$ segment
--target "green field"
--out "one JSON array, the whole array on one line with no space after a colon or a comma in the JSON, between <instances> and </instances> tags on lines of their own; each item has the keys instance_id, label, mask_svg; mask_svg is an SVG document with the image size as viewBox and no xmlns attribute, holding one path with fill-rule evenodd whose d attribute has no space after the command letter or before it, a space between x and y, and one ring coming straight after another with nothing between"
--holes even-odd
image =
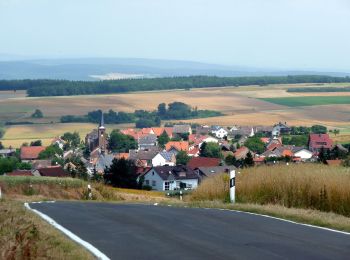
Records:
<instances>
[{"instance_id":1,"label":"green field","mask_svg":"<svg viewBox=\"0 0 350 260\"><path fill-rule=\"evenodd\" d=\"M270 98L262 98L260 99L275 104L282 105L291 107L310 106L324 105L339 104L350 104L350 97L348 96L305 96L301 97L292 97Z\"/></svg>"}]
</instances>

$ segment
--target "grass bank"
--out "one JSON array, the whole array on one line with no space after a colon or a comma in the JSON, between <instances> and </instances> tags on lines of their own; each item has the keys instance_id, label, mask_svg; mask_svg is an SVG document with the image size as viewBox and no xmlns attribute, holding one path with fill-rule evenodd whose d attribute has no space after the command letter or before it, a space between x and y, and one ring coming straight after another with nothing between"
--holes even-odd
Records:
<instances>
[{"instance_id":1,"label":"grass bank","mask_svg":"<svg viewBox=\"0 0 350 260\"><path fill-rule=\"evenodd\" d=\"M67 238L61 233L30 211L25 209L22 202L10 200L1 200L0 203L0 258L9 260L16 259L94 259L94 257L79 245Z\"/></svg>"},{"instance_id":2,"label":"grass bank","mask_svg":"<svg viewBox=\"0 0 350 260\"><path fill-rule=\"evenodd\" d=\"M299 165L264 167L259 167L243 169L236 177L236 193L237 205L228 204L229 198L229 192L228 177L226 174L218 175L205 179L201 185L189 196L186 199L188 206L222 208L232 209L252 212L269 215L315 225L350 231L350 170L342 167L330 167L322 165L308 164Z\"/></svg>"}]
</instances>

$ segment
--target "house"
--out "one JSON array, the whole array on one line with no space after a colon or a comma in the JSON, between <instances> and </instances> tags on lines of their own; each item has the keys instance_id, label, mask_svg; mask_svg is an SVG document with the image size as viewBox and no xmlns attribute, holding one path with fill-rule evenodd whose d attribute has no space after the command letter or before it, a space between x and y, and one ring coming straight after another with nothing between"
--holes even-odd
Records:
<instances>
[{"instance_id":1,"label":"house","mask_svg":"<svg viewBox=\"0 0 350 260\"><path fill-rule=\"evenodd\" d=\"M255 166L256 164L256 166L265 164L265 158L261 156L262 157L255 157L253 158L254 164Z\"/></svg>"},{"instance_id":2,"label":"house","mask_svg":"<svg viewBox=\"0 0 350 260\"><path fill-rule=\"evenodd\" d=\"M266 149L268 150L272 150L278 147L281 147L282 145L282 140L279 136L278 138L271 138L269 142L266 145Z\"/></svg>"},{"instance_id":3,"label":"house","mask_svg":"<svg viewBox=\"0 0 350 260\"><path fill-rule=\"evenodd\" d=\"M183 135L188 135L192 134L192 129L190 125L174 125L173 128L173 133L172 131L173 136L180 137L185 136Z\"/></svg>"},{"instance_id":4,"label":"house","mask_svg":"<svg viewBox=\"0 0 350 260\"><path fill-rule=\"evenodd\" d=\"M151 149L145 150L130 150L129 153L129 160L133 160L135 163L137 167L151 167L152 165L152 160L160 151L161 150L157 147L152 147Z\"/></svg>"},{"instance_id":5,"label":"house","mask_svg":"<svg viewBox=\"0 0 350 260\"><path fill-rule=\"evenodd\" d=\"M62 139L60 137L56 137L51 141L51 145L56 145L61 149L63 150L64 146L66 142Z\"/></svg>"},{"instance_id":6,"label":"house","mask_svg":"<svg viewBox=\"0 0 350 260\"><path fill-rule=\"evenodd\" d=\"M245 159L247 155L250 151L247 147L243 146L239 148L234 152L233 156L238 160Z\"/></svg>"},{"instance_id":7,"label":"house","mask_svg":"<svg viewBox=\"0 0 350 260\"><path fill-rule=\"evenodd\" d=\"M167 191L183 189L188 190L195 189L198 185L199 178L195 171L190 168L186 166L180 165L182 166L160 166L154 167L142 175L144 179L144 185L151 186L153 190L163 191Z\"/></svg>"},{"instance_id":8,"label":"house","mask_svg":"<svg viewBox=\"0 0 350 260\"><path fill-rule=\"evenodd\" d=\"M302 160L300 161L305 161L309 160L313 157L313 153L305 148L301 147L295 147L294 149L293 147L294 157L300 158Z\"/></svg>"},{"instance_id":9,"label":"house","mask_svg":"<svg viewBox=\"0 0 350 260\"><path fill-rule=\"evenodd\" d=\"M15 170L13 172L7 173L3 175L10 176L34 176L31 170Z\"/></svg>"},{"instance_id":10,"label":"house","mask_svg":"<svg viewBox=\"0 0 350 260\"><path fill-rule=\"evenodd\" d=\"M308 146L310 151L314 153L318 153L321 149L331 149L333 146L333 142L331 138L330 138L328 134L310 134L309 137Z\"/></svg>"},{"instance_id":11,"label":"house","mask_svg":"<svg viewBox=\"0 0 350 260\"><path fill-rule=\"evenodd\" d=\"M207 135L211 133L211 128L209 126L205 125L203 126L197 126L196 129L196 134L201 135Z\"/></svg>"},{"instance_id":12,"label":"house","mask_svg":"<svg viewBox=\"0 0 350 260\"><path fill-rule=\"evenodd\" d=\"M205 143L211 142L218 143L218 139L215 138L211 136L207 135L192 134L190 134L188 140L191 145L198 146L200 147L203 142L207 142Z\"/></svg>"},{"instance_id":13,"label":"house","mask_svg":"<svg viewBox=\"0 0 350 260\"><path fill-rule=\"evenodd\" d=\"M41 175L39 176L48 177L70 177L70 175L60 166L51 166L53 167L42 168L38 169L33 172L34 175L38 173Z\"/></svg>"},{"instance_id":14,"label":"house","mask_svg":"<svg viewBox=\"0 0 350 260\"><path fill-rule=\"evenodd\" d=\"M107 151L108 140L108 136L106 132L106 129L104 125L104 118L103 113L101 110L101 114L100 123L98 129L94 129L91 133L87 134L85 138L85 143L87 146L90 152L91 152L97 149L97 148L103 153Z\"/></svg>"},{"instance_id":15,"label":"house","mask_svg":"<svg viewBox=\"0 0 350 260\"><path fill-rule=\"evenodd\" d=\"M180 151L186 151L186 153L189 149L189 142L187 141L169 141L165 146L165 150L169 152L170 151L176 152L176 153Z\"/></svg>"},{"instance_id":16,"label":"house","mask_svg":"<svg viewBox=\"0 0 350 260\"><path fill-rule=\"evenodd\" d=\"M221 159L219 158L200 157L192 157L187 164L187 166L191 168L193 170L200 167L211 167L220 166L221 162Z\"/></svg>"},{"instance_id":17,"label":"house","mask_svg":"<svg viewBox=\"0 0 350 260\"><path fill-rule=\"evenodd\" d=\"M212 134L214 134L217 138L222 139L228 135L228 131L222 127L216 126L215 125L212 129Z\"/></svg>"},{"instance_id":18,"label":"house","mask_svg":"<svg viewBox=\"0 0 350 260\"><path fill-rule=\"evenodd\" d=\"M280 122L279 123L273 126L272 135L272 137L277 137L284 134L290 134L291 130L291 128L287 125L286 121L284 124Z\"/></svg>"},{"instance_id":19,"label":"house","mask_svg":"<svg viewBox=\"0 0 350 260\"><path fill-rule=\"evenodd\" d=\"M236 167L232 166L216 166L212 167L199 167L195 169L195 170L200 178L201 181L203 178L212 176L216 174L225 173L229 173L236 170Z\"/></svg>"},{"instance_id":20,"label":"house","mask_svg":"<svg viewBox=\"0 0 350 260\"><path fill-rule=\"evenodd\" d=\"M4 158L14 156L16 152L16 149L9 148L7 149L0 149L0 158Z\"/></svg>"},{"instance_id":21,"label":"house","mask_svg":"<svg viewBox=\"0 0 350 260\"><path fill-rule=\"evenodd\" d=\"M43 146L22 146L20 150L20 158L21 160L26 162L35 160L39 158L39 154L47 148Z\"/></svg>"},{"instance_id":22,"label":"house","mask_svg":"<svg viewBox=\"0 0 350 260\"><path fill-rule=\"evenodd\" d=\"M104 174L106 168L108 168L112 165L114 158L115 160L115 155L113 154L100 154L100 155L97 160L94 166L94 170L98 173L100 174Z\"/></svg>"},{"instance_id":23,"label":"house","mask_svg":"<svg viewBox=\"0 0 350 260\"><path fill-rule=\"evenodd\" d=\"M176 157L174 153L173 152L161 151L152 159L152 165L153 167L158 166L164 166L166 165L171 166L175 166L176 164Z\"/></svg>"},{"instance_id":24,"label":"house","mask_svg":"<svg viewBox=\"0 0 350 260\"><path fill-rule=\"evenodd\" d=\"M32 162L32 169L37 169L50 167L52 165L52 161L50 160L36 160Z\"/></svg>"},{"instance_id":25,"label":"house","mask_svg":"<svg viewBox=\"0 0 350 260\"><path fill-rule=\"evenodd\" d=\"M146 135L141 137L138 141L138 145L139 149L144 150L146 150L152 147L157 146L157 136L154 134L148 134Z\"/></svg>"},{"instance_id":26,"label":"house","mask_svg":"<svg viewBox=\"0 0 350 260\"><path fill-rule=\"evenodd\" d=\"M272 149L267 150L261 155L264 157L277 157L275 158L282 157L294 157L293 148L290 146L277 146L279 147L275 147Z\"/></svg>"},{"instance_id":27,"label":"house","mask_svg":"<svg viewBox=\"0 0 350 260\"><path fill-rule=\"evenodd\" d=\"M245 137L251 137L255 135L254 128L250 126L243 126L237 127L239 126L235 126L231 128L229 132L231 133L229 134L232 138L233 140L236 136Z\"/></svg>"}]
</instances>

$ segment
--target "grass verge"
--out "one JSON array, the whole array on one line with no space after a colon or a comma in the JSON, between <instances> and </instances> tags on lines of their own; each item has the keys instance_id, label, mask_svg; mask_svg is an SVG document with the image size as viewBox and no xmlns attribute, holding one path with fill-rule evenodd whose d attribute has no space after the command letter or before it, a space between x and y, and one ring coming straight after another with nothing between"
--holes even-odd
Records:
<instances>
[{"instance_id":1,"label":"grass verge","mask_svg":"<svg viewBox=\"0 0 350 260\"><path fill-rule=\"evenodd\" d=\"M9 260L16 259L95 259L92 255L80 246L71 240L67 238L60 232L41 219L33 213L25 209L22 202L11 200L1 200L0 203L0 258Z\"/></svg>"}]
</instances>

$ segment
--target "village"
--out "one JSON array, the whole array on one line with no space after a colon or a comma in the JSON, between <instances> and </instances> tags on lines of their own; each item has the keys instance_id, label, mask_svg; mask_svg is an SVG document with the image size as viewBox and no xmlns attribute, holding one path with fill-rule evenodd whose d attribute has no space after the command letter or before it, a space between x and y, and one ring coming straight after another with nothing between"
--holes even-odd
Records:
<instances>
[{"instance_id":1,"label":"village","mask_svg":"<svg viewBox=\"0 0 350 260\"><path fill-rule=\"evenodd\" d=\"M19 161L13 166L5 167L4 175L15 176L75 177L100 181L104 179L105 183L128 188L137 188L162 191L175 190L188 190L195 189L204 178L220 173L229 172L237 168L270 165L300 163L321 163L340 166L350 150L340 144L334 143L325 127L321 126L305 127L292 127L280 122L271 127L247 126L234 126L229 128L218 126L179 124L175 124L171 126L136 129L132 128L121 130L114 130L108 135L102 112L99 126L85 137L85 142L81 141L78 133L67 133L52 140L52 144L47 147L42 146L40 140L22 146L19 151L10 147L0 150L0 156L8 159L17 157ZM127 173L132 180L132 184L124 184L111 176L118 171L117 161L129 161Z\"/></svg>"}]
</instances>

